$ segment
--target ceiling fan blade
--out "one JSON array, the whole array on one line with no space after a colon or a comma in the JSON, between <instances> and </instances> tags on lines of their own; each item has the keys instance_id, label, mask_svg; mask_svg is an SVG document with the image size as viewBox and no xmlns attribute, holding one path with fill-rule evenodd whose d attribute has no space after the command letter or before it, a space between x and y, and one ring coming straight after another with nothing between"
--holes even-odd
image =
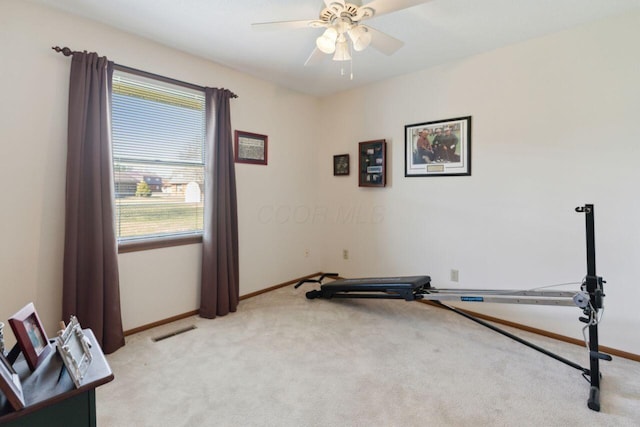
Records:
<instances>
[{"instance_id":1,"label":"ceiling fan blade","mask_svg":"<svg viewBox=\"0 0 640 427\"><path fill-rule=\"evenodd\" d=\"M321 51L317 48L315 48L310 55L304 64L304 66L313 66L318 64L322 62L324 59L326 55Z\"/></svg>"},{"instance_id":2,"label":"ceiling fan blade","mask_svg":"<svg viewBox=\"0 0 640 427\"><path fill-rule=\"evenodd\" d=\"M314 19L315 20L308 20L286 21L269 22L261 23L255 23L251 24L253 30L267 31L289 29L312 28L314 24L318 21Z\"/></svg>"},{"instance_id":3,"label":"ceiling fan blade","mask_svg":"<svg viewBox=\"0 0 640 427\"><path fill-rule=\"evenodd\" d=\"M364 8L369 8L373 9L375 13L374 16L378 16L389 13L404 9L431 1L432 0L374 0L362 6Z\"/></svg>"},{"instance_id":4,"label":"ceiling fan blade","mask_svg":"<svg viewBox=\"0 0 640 427\"><path fill-rule=\"evenodd\" d=\"M377 50L387 55L391 55L394 53L404 45L405 43L391 36L373 28L366 26L367 31L371 33L371 46Z\"/></svg>"}]
</instances>

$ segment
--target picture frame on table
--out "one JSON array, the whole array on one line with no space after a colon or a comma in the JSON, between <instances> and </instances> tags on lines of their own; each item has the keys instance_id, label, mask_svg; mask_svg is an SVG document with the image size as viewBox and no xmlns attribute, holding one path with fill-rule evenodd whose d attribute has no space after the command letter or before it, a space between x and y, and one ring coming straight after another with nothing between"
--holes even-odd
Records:
<instances>
[{"instance_id":1,"label":"picture frame on table","mask_svg":"<svg viewBox=\"0 0 640 427\"><path fill-rule=\"evenodd\" d=\"M20 348L31 371L34 371L52 350L52 348L33 303L29 303L10 318L8 320Z\"/></svg>"},{"instance_id":2,"label":"picture frame on table","mask_svg":"<svg viewBox=\"0 0 640 427\"><path fill-rule=\"evenodd\" d=\"M471 176L471 116L462 117L405 125L405 177L454 176Z\"/></svg>"},{"instance_id":3,"label":"picture frame on table","mask_svg":"<svg viewBox=\"0 0 640 427\"><path fill-rule=\"evenodd\" d=\"M263 165L268 165L268 136L244 131L234 130L234 147L235 163L243 163Z\"/></svg>"},{"instance_id":4,"label":"picture frame on table","mask_svg":"<svg viewBox=\"0 0 640 427\"><path fill-rule=\"evenodd\" d=\"M333 176L345 176L349 175L350 171L350 161L349 154L342 154L338 155L333 155Z\"/></svg>"},{"instance_id":5,"label":"picture frame on table","mask_svg":"<svg viewBox=\"0 0 640 427\"><path fill-rule=\"evenodd\" d=\"M359 144L359 187L384 187L386 184L386 141L383 139L361 142Z\"/></svg>"},{"instance_id":6,"label":"picture frame on table","mask_svg":"<svg viewBox=\"0 0 640 427\"><path fill-rule=\"evenodd\" d=\"M56 347L71 378L76 388L80 388L86 373L92 360L91 347L90 341L85 335L76 317L71 315L69 324L59 332L55 341Z\"/></svg>"},{"instance_id":7,"label":"picture frame on table","mask_svg":"<svg viewBox=\"0 0 640 427\"><path fill-rule=\"evenodd\" d=\"M19 411L25 407L25 401L20 378L10 363L4 355L5 354L0 353L0 390L4 394L14 410Z\"/></svg>"}]
</instances>

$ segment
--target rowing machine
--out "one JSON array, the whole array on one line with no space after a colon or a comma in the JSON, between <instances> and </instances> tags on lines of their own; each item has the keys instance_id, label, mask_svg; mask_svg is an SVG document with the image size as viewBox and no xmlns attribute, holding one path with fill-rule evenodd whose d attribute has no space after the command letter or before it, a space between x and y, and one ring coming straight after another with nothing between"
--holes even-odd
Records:
<instances>
[{"instance_id":1,"label":"rowing machine","mask_svg":"<svg viewBox=\"0 0 640 427\"><path fill-rule=\"evenodd\" d=\"M594 205L588 204L576 208L576 212L585 213L587 258L587 273L578 291L533 290L451 289L440 289L431 287L429 276L414 276L379 278L338 279L326 284L321 283L327 277L338 278L338 273L325 273L318 279L302 280L295 285L295 289L306 283L317 283L321 285L319 290L311 290L305 294L308 299L322 298L327 299L344 298L401 299L407 301L428 300L540 352L582 372L583 377L590 382L590 390L587 407L595 411L600 411L600 379L599 360L612 360L611 356L599 351L598 336L599 310L603 308L603 285L605 281L595 274ZM587 324L589 331L588 345L590 365L589 369L527 341L457 308L443 303L444 301L528 304L563 306L576 306L582 310L584 316L579 317L580 321Z\"/></svg>"}]
</instances>

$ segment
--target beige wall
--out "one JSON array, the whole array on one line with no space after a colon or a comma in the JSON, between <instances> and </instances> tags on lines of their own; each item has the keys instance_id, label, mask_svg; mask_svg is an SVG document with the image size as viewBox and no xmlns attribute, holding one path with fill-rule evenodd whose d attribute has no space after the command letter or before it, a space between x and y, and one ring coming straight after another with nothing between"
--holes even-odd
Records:
<instances>
[{"instance_id":1,"label":"beige wall","mask_svg":"<svg viewBox=\"0 0 640 427\"><path fill-rule=\"evenodd\" d=\"M240 217L240 294L245 294L320 270L319 253L313 246L317 241L313 223L268 221L269 206L307 206L312 204L316 178L314 169L315 147L309 134L316 124L318 99L281 88L215 64L83 19L23 2L3 0L0 4L0 49L3 53L0 69L0 142L3 154L0 160L0 177L4 183L2 208L0 212L0 319L5 320L26 303L33 300L49 334L53 334L61 315L61 307L67 103L69 59L50 50L53 45L67 46L77 50L94 50L121 64L201 85L231 88L240 97L232 101L232 126L237 129L269 135L269 166L237 164L237 177ZM199 306L200 244L119 255L124 328L129 329L194 310ZM305 257L305 248L311 248L310 257Z\"/></svg>"},{"instance_id":2,"label":"beige wall","mask_svg":"<svg viewBox=\"0 0 640 427\"><path fill-rule=\"evenodd\" d=\"M1 97L0 102L0 173L5 201L0 212L0 319L5 319L28 301L34 301L51 335L60 316L64 210L66 118L69 60L49 50L52 45L94 50L122 64L198 84L229 87L241 97L231 103L233 128L269 135L269 167L237 165L240 217L241 295L316 271L336 271L345 276L430 274L437 287L526 288L581 280L585 273L583 217L572 210L583 203L595 203L598 271L607 281L606 314L602 322L601 344L640 354L639 319L634 308L640 292L635 283L640 255L640 227L636 221L640 130L634 125L640 102L639 64L635 43L640 37L640 15L632 13L319 100L292 92L226 68L83 19L14 0L0 2ZM200 246L195 245L120 255L123 319L126 330L198 308ZM472 115L472 177L404 178L404 124ZM484 304L471 309L580 338L579 309ZM380 138L388 139L388 185L385 189L357 188L357 142ZM352 174L347 177L332 177L332 156L350 152ZM330 136L316 133L317 123L334 123ZM449 269L460 270L460 283L449 282ZM350 250L350 260L342 260L342 249Z\"/></svg>"},{"instance_id":3,"label":"beige wall","mask_svg":"<svg viewBox=\"0 0 640 427\"><path fill-rule=\"evenodd\" d=\"M636 125L640 104L640 57L635 53L640 35L640 14L636 13L587 25L337 95L322 101L322 121L338 124L333 137L320 140L319 170L327 169L331 154L349 152L356 168L357 141L385 138L389 144L388 188L358 188L356 174L346 178L319 174L320 202L327 206L357 206L368 212L378 206L378 215L358 221L328 220L322 234L333 244L327 247L323 264L348 277L371 275L430 274L436 287L523 289L568 282L580 282L586 273L584 217L573 210L584 203L595 203L597 272L607 280L604 317L601 327L601 344L640 354L640 334L630 332L640 328L640 317L637 313L640 237L638 183L640 179L640 128ZM404 125L472 115L472 177L404 178ZM582 339L578 308L533 307L475 303L469 309ZM450 269L459 269L459 283L450 282ZM350 250L351 260L341 258L344 247Z\"/></svg>"}]
</instances>

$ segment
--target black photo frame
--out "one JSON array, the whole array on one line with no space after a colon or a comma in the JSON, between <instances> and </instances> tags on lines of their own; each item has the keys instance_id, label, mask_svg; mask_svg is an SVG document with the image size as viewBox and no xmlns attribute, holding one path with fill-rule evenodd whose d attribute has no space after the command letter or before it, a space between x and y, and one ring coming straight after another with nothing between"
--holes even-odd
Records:
<instances>
[{"instance_id":1,"label":"black photo frame","mask_svg":"<svg viewBox=\"0 0 640 427\"><path fill-rule=\"evenodd\" d=\"M333 176L344 176L349 175L350 171L350 161L349 154L343 154L339 155L333 155Z\"/></svg>"},{"instance_id":2,"label":"black photo frame","mask_svg":"<svg viewBox=\"0 0 640 427\"><path fill-rule=\"evenodd\" d=\"M450 176L471 176L471 116L419 123L405 126L405 177Z\"/></svg>"},{"instance_id":3,"label":"black photo frame","mask_svg":"<svg viewBox=\"0 0 640 427\"><path fill-rule=\"evenodd\" d=\"M386 184L386 140L373 140L359 143L359 187L384 187Z\"/></svg>"}]
</instances>

